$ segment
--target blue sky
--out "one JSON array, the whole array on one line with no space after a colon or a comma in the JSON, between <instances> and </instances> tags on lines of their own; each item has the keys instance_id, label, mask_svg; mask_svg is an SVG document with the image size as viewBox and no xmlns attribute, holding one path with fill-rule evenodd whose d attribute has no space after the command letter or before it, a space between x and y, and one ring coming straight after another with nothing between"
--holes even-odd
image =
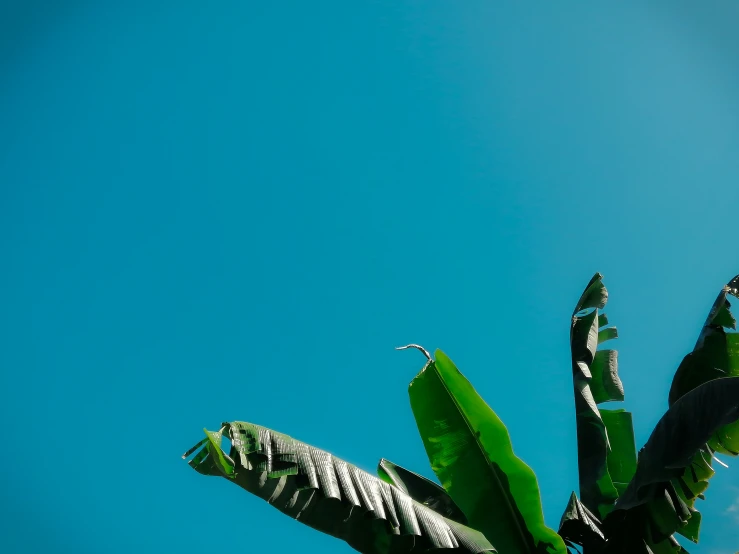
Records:
<instances>
[{"instance_id":1,"label":"blue sky","mask_svg":"<svg viewBox=\"0 0 739 554\"><path fill-rule=\"evenodd\" d=\"M331 451L372 472L381 456L431 477L408 403L406 386L424 362L418 353L392 351L408 341L446 350L508 426L517 452L539 475L547 522L555 527L578 478L567 327L573 304L595 270L604 273L611 294L609 317L619 327L621 372L640 447L665 409L672 373L693 343L716 293L739 269L733 234L739 196L739 96L737 3L624 2L615 7L472 1L272 2L25 2L0 3L0 195L0 241L3 257L0 368L1 416L10 437L2 443L0 542L5 552L151 553L234 547L348 553L349 546L308 529L224 481L199 476L180 460L181 453L222 421L239 419L263 424ZM703 538L692 554L730 554L739 547L739 477L734 468L719 471L703 504Z\"/></svg>"}]
</instances>

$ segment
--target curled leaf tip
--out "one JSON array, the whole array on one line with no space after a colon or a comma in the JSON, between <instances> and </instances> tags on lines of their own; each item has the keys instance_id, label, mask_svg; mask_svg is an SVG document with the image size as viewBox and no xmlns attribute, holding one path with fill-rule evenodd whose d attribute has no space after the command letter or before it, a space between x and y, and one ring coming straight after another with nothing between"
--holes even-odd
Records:
<instances>
[{"instance_id":1,"label":"curled leaf tip","mask_svg":"<svg viewBox=\"0 0 739 554\"><path fill-rule=\"evenodd\" d=\"M394 348L397 350L402 350L414 348L422 352L429 361L432 361L431 355L429 353L426 349L421 346L417 344L410 344L403 346Z\"/></svg>"}]
</instances>

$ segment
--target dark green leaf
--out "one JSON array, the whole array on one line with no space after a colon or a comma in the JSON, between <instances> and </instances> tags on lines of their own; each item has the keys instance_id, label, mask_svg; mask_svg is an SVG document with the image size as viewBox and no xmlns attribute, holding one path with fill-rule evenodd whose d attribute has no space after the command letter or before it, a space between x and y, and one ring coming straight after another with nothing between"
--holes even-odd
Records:
<instances>
[{"instance_id":1,"label":"dark green leaf","mask_svg":"<svg viewBox=\"0 0 739 554\"><path fill-rule=\"evenodd\" d=\"M328 453L266 428L245 422L233 422L223 424L222 432L214 433L206 432L208 437L188 453L202 447L189 464L201 473L224 477L266 501L284 513L320 531L344 540L357 550L366 554L399 554L441 549L467 554L477 554L496 551L486 538L479 532L442 516L428 507L415 501L403 491ZM231 450L229 456L220 449L220 433L228 432L231 442Z\"/></svg>"},{"instance_id":2,"label":"dark green leaf","mask_svg":"<svg viewBox=\"0 0 739 554\"><path fill-rule=\"evenodd\" d=\"M514 454L506 427L444 353L436 350L436 362L430 361L412 381L409 390L412 409L432 468L447 492L464 513L472 527L481 530L502 554L566 553L566 548L561 538L544 524L538 485L533 471Z\"/></svg>"},{"instance_id":3,"label":"dark green leaf","mask_svg":"<svg viewBox=\"0 0 739 554\"><path fill-rule=\"evenodd\" d=\"M712 325L716 326L725 327L731 329L736 329L736 321L731 312L729 308L730 308L728 301L719 308L711 323Z\"/></svg>"},{"instance_id":4,"label":"dark green leaf","mask_svg":"<svg viewBox=\"0 0 739 554\"><path fill-rule=\"evenodd\" d=\"M593 311L582 313L573 317L573 324L571 332L571 348L574 362L583 362L587 365L591 364L596 353L598 342L598 323L597 310L593 308Z\"/></svg>"},{"instance_id":5,"label":"dark green leaf","mask_svg":"<svg viewBox=\"0 0 739 554\"><path fill-rule=\"evenodd\" d=\"M467 519L444 489L435 483L419 475L393 463L385 459L381 459L378 468L378 474L382 480L396 486L418 502L432 509L445 517L466 525Z\"/></svg>"},{"instance_id":6,"label":"dark green leaf","mask_svg":"<svg viewBox=\"0 0 739 554\"><path fill-rule=\"evenodd\" d=\"M636 473L628 487L617 503L617 509L626 510L645 503L659 493L659 487L673 479L680 478L693 463L696 457L715 433L723 427L739 420L739 377L728 377L707 382L694 389L676 401L659 422L644 447L640 452Z\"/></svg>"},{"instance_id":7,"label":"dark green leaf","mask_svg":"<svg viewBox=\"0 0 739 554\"><path fill-rule=\"evenodd\" d=\"M605 538L600 528L600 522L578 499L574 491L571 496L567 507L561 519L560 526L558 532L565 540L583 547L587 550L601 548L605 543Z\"/></svg>"},{"instance_id":8,"label":"dark green leaf","mask_svg":"<svg viewBox=\"0 0 739 554\"><path fill-rule=\"evenodd\" d=\"M617 510L610 513L604 523L603 529L608 541L601 554L687 554L686 550L680 546L674 536L665 536L664 531L669 529L671 521L668 517L658 521L653 520L649 505L641 505L628 511ZM672 522L676 528L680 523L676 520ZM671 517L675 515L673 511Z\"/></svg>"},{"instance_id":9,"label":"dark green leaf","mask_svg":"<svg viewBox=\"0 0 739 554\"><path fill-rule=\"evenodd\" d=\"M710 310L693 351L686 355L675 374L669 394L669 404L672 405L682 397L702 384L712 380L726 377L739 376L739 335L731 330L736 329L736 321L731 312L728 295L738 296L739 276L737 276L720 291ZM711 458L708 449L727 455L737 455L739 451L739 422L720 428L708 441L707 447L695 455L691 463L676 481L678 491L689 505L694 513L687 527L679 532L692 540L697 540L700 523L700 515L694 508L694 500L708 488L708 481L713 474L710 464Z\"/></svg>"},{"instance_id":10,"label":"dark green leaf","mask_svg":"<svg viewBox=\"0 0 739 554\"><path fill-rule=\"evenodd\" d=\"M727 295L737 295L737 287L739 283L739 275L722 289L712 307L693 351L686 356L680 365L674 377L669 396L670 406L688 392L701 384L713 379L732 376L739 376L739 334L726 331L735 328L736 322L730 311L730 305L727 299Z\"/></svg>"},{"instance_id":11,"label":"dark green leaf","mask_svg":"<svg viewBox=\"0 0 739 554\"><path fill-rule=\"evenodd\" d=\"M601 309L606 305L608 297L608 293L602 281L603 275L597 272L590 280L576 306L575 312L589 308L596 308Z\"/></svg>"}]
</instances>

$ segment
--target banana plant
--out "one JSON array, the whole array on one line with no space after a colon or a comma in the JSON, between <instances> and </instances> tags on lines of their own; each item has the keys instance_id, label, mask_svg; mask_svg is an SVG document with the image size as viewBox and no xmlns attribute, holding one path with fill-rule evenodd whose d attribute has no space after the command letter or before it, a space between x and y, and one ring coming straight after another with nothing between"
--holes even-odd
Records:
<instances>
[{"instance_id":1,"label":"banana plant","mask_svg":"<svg viewBox=\"0 0 739 554\"><path fill-rule=\"evenodd\" d=\"M739 297L739 275L723 288L710 311L694 349L678 367L669 395L669 408L637 456L631 414L623 409L602 409L599 404L624 401L624 388L618 374L617 351L608 347L619 334L602 311L609 297L599 273L589 281L574 310L569 329L578 443L579 497L573 491L556 532L545 524L537 479L531 468L515 455L507 428L445 353L437 349L433 357L417 344L400 348L418 348L428 360L409 385L410 404L429 460L440 485L382 458L375 476L326 452L259 425L239 421L223 423L217 432L205 430L205 437L182 456L200 474L223 477L303 523L346 542L364 554L414 554L440 549L462 554L565 554L569 551L591 554L668 554L686 552L674 535L698 542L701 518L695 500L703 498L718 454L739 456L739 336L727 296ZM231 445L224 447L224 435Z\"/></svg>"}]
</instances>

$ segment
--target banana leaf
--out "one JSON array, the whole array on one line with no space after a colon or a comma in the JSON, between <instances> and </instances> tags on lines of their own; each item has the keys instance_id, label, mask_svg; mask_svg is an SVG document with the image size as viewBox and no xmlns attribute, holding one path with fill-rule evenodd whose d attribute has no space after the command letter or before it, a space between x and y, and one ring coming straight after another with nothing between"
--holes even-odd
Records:
<instances>
[{"instance_id":1,"label":"banana leaf","mask_svg":"<svg viewBox=\"0 0 739 554\"><path fill-rule=\"evenodd\" d=\"M739 376L739 336L736 332L736 324L727 295L739 296L739 274L721 289L708 315L693 351L685 356L674 376L669 395L669 404L671 405L688 392L703 383L713 379L732 376Z\"/></svg>"},{"instance_id":2,"label":"banana leaf","mask_svg":"<svg viewBox=\"0 0 739 554\"><path fill-rule=\"evenodd\" d=\"M610 349L598 349L600 344L618 337L616 327L611 327L607 318L600 310L607 304L608 292L602 281L603 275L596 273L586 287L574 309L570 336L577 429L579 482L581 501L589 510L603 518L612 510L618 497L626 488L636 469L636 452L631 414L622 409L612 410L600 410L598 405L605 402L623 401L625 391L618 375L618 360L617 351Z\"/></svg>"},{"instance_id":3,"label":"banana leaf","mask_svg":"<svg viewBox=\"0 0 739 554\"><path fill-rule=\"evenodd\" d=\"M464 525L468 523L466 517L442 487L423 477L385 459L381 459L378 466L378 474L382 480L397 487L417 501L446 517Z\"/></svg>"},{"instance_id":4,"label":"banana leaf","mask_svg":"<svg viewBox=\"0 0 739 554\"><path fill-rule=\"evenodd\" d=\"M665 538L660 538L653 532L646 506L640 506L626 512L615 510L608 515L604 524L604 531L608 540L603 550L595 550L600 554L687 554L687 552L672 535Z\"/></svg>"},{"instance_id":5,"label":"banana leaf","mask_svg":"<svg viewBox=\"0 0 739 554\"><path fill-rule=\"evenodd\" d=\"M624 510L643 504L653 496L653 489L658 485L681 477L685 469L691 466L695 457L713 436L724 427L739 420L739 377L726 377L709 381L697 387L676 401L658 423L640 454L636 472L623 495L618 500L616 508Z\"/></svg>"},{"instance_id":6,"label":"banana leaf","mask_svg":"<svg viewBox=\"0 0 739 554\"><path fill-rule=\"evenodd\" d=\"M264 500L287 515L313 528L343 540L360 552L367 554L397 554L444 550L461 554L477 554L496 551L482 533L443 516L427 506L414 500L403 490L323 451L261 426L243 422L224 423L219 432L206 431L206 437L186 453L183 458L196 454L188 463L199 473L225 478ZM224 432L230 438L231 448L227 455L221 447Z\"/></svg>"},{"instance_id":7,"label":"banana leaf","mask_svg":"<svg viewBox=\"0 0 739 554\"><path fill-rule=\"evenodd\" d=\"M693 351L684 357L674 376L668 399L670 407L687 393L704 383L714 379L739 376L739 335L736 331L736 321L732 313L728 295L737 297L739 293L739 276L736 276L720 291L708 314ZM708 481L715 473L712 467L713 452L735 456L739 453L739 421L733 425L725 426L719 430L707 441L707 445L698 452L690 464L676 482L676 492L692 513L689 523L677 531L693 542L698 542L701 515L695 508L696 499L701 498L708 487Z\"/></svg>"},{"instance_id":8,"label":"banana leaf","mask_svg":"<svg viewBox=\"0 0 739 554\"><path fill-rule=\"evenodd\" d=\"M421 437L433 470L449 495L466 516L470 526L481 531L502 554L566 554L566 547L562 539L544 523L538 484L534 472L514 454L508 432L502 422L445 354L437 349L435 362L431 358L409 385L410 402Z\"/></svg>"},{"instance_id":9,"label":"banana leaf","mask_svg":"<svg viewBox=\"0 0 739 554\"><path fill-rule=\"evenodd\" d=\"M617 503L615 509L604 521L606 532L611 537L639 537L655 553L685 552L672 535L677 532L697 543L700 516L686 500L684 476L691 472L703 477L712 471L704 458L711 456L712 451L707 444L715 434L739 421L739 377L728 377L709 381L695 388L677 400L658 423L646 444L640 452L636 473ZM632 553L633 543L624 544L623 550L617 549L620 538L606 549L608 553Z\"/></svg>"},{"instance_id":10,"label":"banana leaf","mask_svg":"<svg viewBox=\"0 0 739 554\"><path fill-rule=\"evenodd\" d=\"M736 331L736 324L727 295L739 297L739 276L736 276L721 290L709 313L693 351L684 357L674 377L669 396L669 405L673 404L684 395L698 386L708 381L724 377L739 376L739 335ZM724 429L708 441L709 446L716 452L733 456L739 455L739 425Z\"/></svg>"}]
</instances>

